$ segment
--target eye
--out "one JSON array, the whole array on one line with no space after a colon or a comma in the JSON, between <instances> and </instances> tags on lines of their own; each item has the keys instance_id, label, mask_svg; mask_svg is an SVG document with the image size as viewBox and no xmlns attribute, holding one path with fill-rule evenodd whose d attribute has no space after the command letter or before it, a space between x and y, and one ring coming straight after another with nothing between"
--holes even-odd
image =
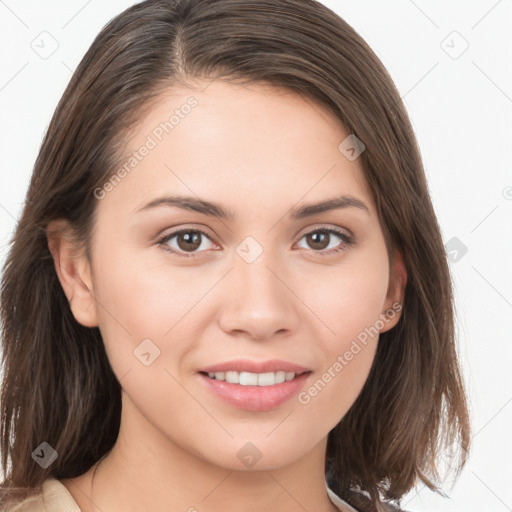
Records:
<instances>
[{"instance_id":1,"label":"eye","mask_svg":"<svg viewBox=\"0 0 512 512\"><path fill-rule=\"evenodd\" d=\"M200 229L182 229L177 231L164 235L156 242L164 248L164 249L181 257L189 258L197 257L194 253L206 251L202 239L206 238L214 245L207 233ZM332 228L327 228L321 227L304 234L301 239L305 239L314 252L322 256L327 256L348 249L354 242L353 236L343 231ZM326 249L331 245L333 235L341 241L334 245L335 248ZM198 251L201 247L203 251Z\"/></svg>"},{"instance_id":2,"label":"eye","mask_svg":"<svg viewBox=\"0 0 512 512\"><path fill-rule=\"evenodd\" d=\"M354 242L353 236L343 231L331 228L325 228L318 228L303 235L301 240L305 238L307 244L322 256L331 255L340 251L348 250ZM334 250L332 245L329 251L324 250L330 246L333 235L343 242L334 245Z\"/></svg>"},{"instance_id":3,"label":"eye","mask_svg":"<svg viewBox=\"0 0 512 512\"><path fill-rule=\"evenodd\" d=\"M198 252L197 249L204 246L202 238L206 238L211 241L207 233L199 229L184 229L167 234L160 238L157 243L163 246L163 249L184 257L197 257L193 252ZM172 243L170 242L176 242L177 246Z\"/></svg>"}]
</instances>

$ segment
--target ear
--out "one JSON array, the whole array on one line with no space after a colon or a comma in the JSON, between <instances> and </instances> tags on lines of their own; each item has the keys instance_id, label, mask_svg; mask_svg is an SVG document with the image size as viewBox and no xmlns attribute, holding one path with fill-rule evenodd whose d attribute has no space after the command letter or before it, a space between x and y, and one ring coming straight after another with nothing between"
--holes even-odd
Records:
<instances>
[{"instance_id":1,"label":"ear","mask_svg":"<svg viewBox=\"0 0 512 512\"><path fill-rule=\"evenodd\" d=\"M380 333L386 332L395 326L398 322L401 316L401 312L403 308L403 304L406 284L407 282L407 274L403 260L402 254L397 249L394 256L393 266L390 272L390 279L385 304L385 308L381 313L386 316L385 326L380 331Z\"/></svg>"},{"instance_id":2,"label":"ear","mask_svg":"<svg viewBox=\"0 0 512 512\"><path fill-rule=\"evenodd\" d=\"M71 310L77 322L87 327L98 327L96 304L94 299L90 265L82 249L77 245L72 236L72 229L68 221L64 219L58 219L50 222L47 229L48 246L53 258L55 267L60 283L69 302Z\"/></svg>"}]
</instances>

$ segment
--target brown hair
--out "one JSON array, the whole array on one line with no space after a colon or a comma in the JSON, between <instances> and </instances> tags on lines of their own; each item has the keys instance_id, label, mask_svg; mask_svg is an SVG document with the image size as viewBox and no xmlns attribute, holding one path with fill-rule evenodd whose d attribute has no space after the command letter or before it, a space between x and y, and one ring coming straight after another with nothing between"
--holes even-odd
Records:
<instances>
[{"instance_id":1,"label":"brown hair","mask_svg":"<svg viewBox=\"0 0 512 512\"><path fill-rule=\"evenodd\" d=\"M400 252L408 275L401 318L394 328L381 334L372 370L356 402L328 436L326 474L332 490L354 504L353 490L367 491L376 511L380 502L398 500L420 481L432 489L439 487L439 458L444 449L458 442L461 456L451 464L458 471L464 466L470 435L467 405L454 342L454 315L451 279L440 231L429 194L417 142L400 96L385 68L362 38L336 14L315 0L148 0L125 10L103 28L77 68L53 116L36 161L23 210L5 263L1 292L3 371L0 442L4 476L0 504L39 487L48 477L67 478L83 474L115 444L120 424L121 388L109 364L98 328L83 327L75 320L58 279L48 247L47 223L61 217L72 222L77 244L82 244L89 256L89 241L97 200L93 192L111 176L124 138L150 104L167 88L199 79L243 80L247 83L265 82L288 88L328 108L366 147L360 158L374 199L390 256ZM35 463L30 454L44 441L58 451L58 458L46 469Z\"/></svg>"}]
</instances>

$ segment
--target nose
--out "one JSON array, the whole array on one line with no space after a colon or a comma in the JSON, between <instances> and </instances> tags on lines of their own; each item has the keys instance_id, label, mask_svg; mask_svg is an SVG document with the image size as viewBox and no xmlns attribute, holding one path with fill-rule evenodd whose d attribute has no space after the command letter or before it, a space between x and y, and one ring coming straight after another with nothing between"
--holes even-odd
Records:
<instances>
[{"instance_id":1,"label":"nose","mask_svg":"<svg viewBox=\"0 0 512 512\"><path fill-rule=\"evenodd\" d=\"M229 274L225 291L225 298L222 302L219 320L220 327L228 334L241 336L245 333L248 337L259 340L269 339L278 336L286 336L297 329L299 317L298 309L300 301L293 292L290 283L292 279L288 271L284 271L270 258L264 257L268 251L264 251L256 261L248 263L241 258L235 258L234 267Z\"/></svg>"}]
</instances>

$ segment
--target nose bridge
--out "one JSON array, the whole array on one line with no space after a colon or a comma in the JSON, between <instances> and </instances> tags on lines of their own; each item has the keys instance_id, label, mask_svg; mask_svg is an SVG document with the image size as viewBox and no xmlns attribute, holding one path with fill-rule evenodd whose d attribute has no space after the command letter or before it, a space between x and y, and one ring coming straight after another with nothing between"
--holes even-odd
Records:
<instances>
[{"instance_id":1,"label":"nose bridge","mask_svg":"<svg viewBox=\"0 0 512 512\"><path fill-rule=\"evenodd\" d=\"M276 276L280 274L281 263L275 255L276 251L271 248L262 248L261 253L253 260L244 258L243 256L239 257L234 269L235 277L240 283L241 292L239 298L242 304L246 306L252 305L252 309L261 308L260 314L268 314L270 310L277 308L279 303L288 302L290 298L286 292L286 288L281 280ZM249 245L251 257L255 255L255 247Z\"/></svg>"},{"instance_id":2,"label":"nose bridge","mask_svg":"<svg viewBox=\"0 0 512 512\"><path fill-rule=\"evenodd\" d=\"M228 331L245 331L255 338L264 339L280 331L294 329L297 319L293 293L286 286L286 273L281 270L284 266L272 248L265 248L257 241L249 237L237 246L237 254L234 259L234 267L230 275L231 289L229 298L224 302L221 317L222 328Z\"/></svg>"}]
</instances>

